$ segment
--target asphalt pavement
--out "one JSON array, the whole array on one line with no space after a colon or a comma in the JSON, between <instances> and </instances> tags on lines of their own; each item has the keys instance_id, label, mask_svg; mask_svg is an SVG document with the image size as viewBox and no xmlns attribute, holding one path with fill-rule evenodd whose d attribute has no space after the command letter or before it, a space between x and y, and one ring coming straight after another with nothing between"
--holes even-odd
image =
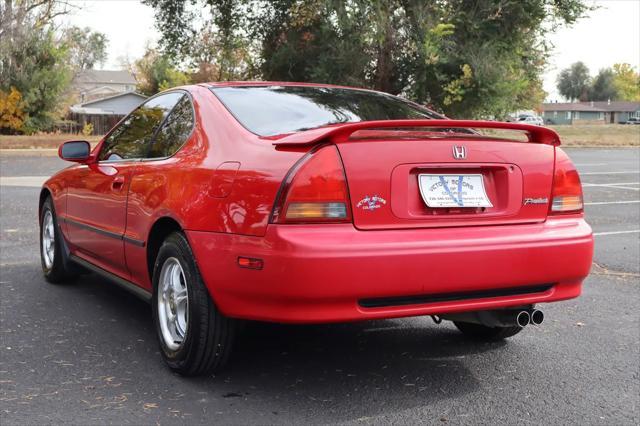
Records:
<instances>
[{"instance_id":1,"label":"asphalt pavement","mask_svg":"<svg viewBox=\"0 0 640 426\"><path fill-rule=\"evenodd\" d=\"M581 173L585 193L586 215L596 234L595 264L579 299L544 305L546 320L541 327L530 327L506 342L489 344L465 341L450 323L435 324L428 317L321 326L291 326L251 323L245 326L228 369L213 378L181 378L164 367L159 354L148 305L95 275L88 275L71 285L49 285L42 278L38 260L37 201L41 180L67 164L54 157L1 155L0 164L0 424L271 424L275 423L416 424L640 424L640 149L567 149Z\"/></svg>"}]
</instances>

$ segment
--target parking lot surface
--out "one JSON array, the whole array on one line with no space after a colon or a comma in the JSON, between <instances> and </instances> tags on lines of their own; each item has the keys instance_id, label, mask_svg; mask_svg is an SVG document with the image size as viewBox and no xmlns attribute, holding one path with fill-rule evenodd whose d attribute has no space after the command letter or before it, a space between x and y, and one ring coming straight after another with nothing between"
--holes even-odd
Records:
<instances>
[{"instance_id":1,"label":"parking lot surface","mask_svg":"<svg viewBox=\"0 0 640 426\"><path fill-rule=\"evenodd\" d=\"M0 421L3 425L63 423L84 424L207 424L334 423L357 424L399 423L404 424L640 424L640 158L638 149L566 149L580 170L584 187L587 219L595 231L596 247L594 265L580 298L543 306L547 318L541 327L530 327L506 342L490 344L465 341L451 324L435 325L429 317L322 326L291 326L250 323L245 326L228 369L214 377L187 379L171 373L162 363L157 346L149 306L97 276L88 274L72 285L51 285L42 280L38 252L37 198L42 180L67 164L54 157L0 156Z\"/></svg>"}]
</instances>

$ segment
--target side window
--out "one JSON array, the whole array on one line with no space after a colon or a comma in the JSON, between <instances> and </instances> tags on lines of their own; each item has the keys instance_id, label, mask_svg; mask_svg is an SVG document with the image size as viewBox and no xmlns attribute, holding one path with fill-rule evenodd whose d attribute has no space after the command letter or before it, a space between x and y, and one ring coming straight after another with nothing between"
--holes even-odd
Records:
<instances>
[{"instance_id":1,"label":"side window","mask_svg":"<svg viewBox=\"0 0 640 426\"><path fill-rule=\"evenodd\" d=\"M173 92L150 99L131 113L105 140L98 157L98 161L112 161L145 158L149 148L149 144L154 133L163 120L173 107L183 95L183 93Z\"/></svg>"},{"instance_id":2,"label":"side window","mask_svg":"<svg viewBox=\"0 0 640 426\"><path fill-rule=\"evenodd\" d=\"M189 96L184 95L177 104L161 128L152 144L148 157L151 158L158 158L169 157L176 153L186 141L190 134L194 124L194 118L192 105Z\"/></svg>"}]
</instances>

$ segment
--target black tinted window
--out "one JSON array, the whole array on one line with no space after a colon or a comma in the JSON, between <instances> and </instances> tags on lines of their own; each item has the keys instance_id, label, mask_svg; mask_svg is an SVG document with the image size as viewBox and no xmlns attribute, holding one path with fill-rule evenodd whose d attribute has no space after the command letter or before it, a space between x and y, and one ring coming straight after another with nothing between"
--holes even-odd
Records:
<instances>
[{"instance_id":1,"label":"black tinted window","mask_svg":"<svg viewBox=\"0 0 640 426\"><path fill-rule=\"evenodd\" d=\"M99 156L99 160L120 160L142 158L146 157L151 139L155 131L161 123L164 118L183 95L182 93L169 93L167 94L158 96L148 101L135 110L108 136L103 145Z\"/></svg>"},{"instance_id":2,"label":"black tinted window","mask_svg":"<svg viewBox=\"0 0 640 426\"><path fill-rule=\"evenodd\" d=\"M194 122L193 112L190 100L188 96L184 95L177 104L157 134L155 139L152 144L149 154L149 158L155 158L168 157L174 154L186 141L192 129Z\"/></svg>"},{"instance_id":3,"label":"black tinted window","mask_svg":"<svg viewBox=\"0 0 640 426\"><path fill-rule=\"evenodd\" d=\"M267 87L249 86L247 87L219 87L211 89L244 127L261 136L270 136L314 128L336 123L378 120L440 118L437 114L397 97L381 93L351 89L302 86L271 86Z\"/></svg>"}]
</instances>

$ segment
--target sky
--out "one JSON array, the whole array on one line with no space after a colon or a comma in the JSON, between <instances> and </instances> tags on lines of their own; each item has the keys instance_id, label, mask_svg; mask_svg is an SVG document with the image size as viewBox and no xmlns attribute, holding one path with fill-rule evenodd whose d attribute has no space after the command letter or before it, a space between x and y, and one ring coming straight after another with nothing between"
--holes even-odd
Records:
<instances>
[{"instance_id":1,"label":"sky","mask_svg":"<svg viewBox=\"0 0 640 426\"><path fill-rule=\"evenodd\" d=\"M594 77L601 68L611 67L615 63L628 63L640 69L640 0L603 0L592 2L600 8L590 13L589 17L579 21L571 27L562 28L550 36L550 40L555 47L549 62L544 78L544 88L548 95L548 100L562 100L555 87L557 74L563 69L578 61L584 62Z\"/></svg>"},{"instance_id":2,"label":"sky","mask_svg":"<svg viewBox=\"0 0 640 426\"><path fill-rule=\"evenodd\" d=\"M109 41L107 62L103 65L102 69L120 69L120 63L119 58L128 56L132 60L140 58L144 53L146 44L154 44L160 38L155 26L153 9L137 0L74 0L70 3L78 8L62 19L64 25L71 25L90 28L94 31L101 32L107 35Z\"/></svg>"},{"instance_id":3,"label":"sky","mask_svg":"<svg viewBox=\"0 0 640 426\"><path fill-rule=\"evenodd\" d=\"M559 71L578 61L583 61L594 76L600 69L622 62L630 63L640 69L640 0L600 0L588 2L599 8L572 26L562 28L550 36L550 40L554 47L544 78L544 88L548 94L547 101L562 100L556 89L556 78ZM119 57L128 56L133 60L141 57L147 44L156 42L159 38L159 34L154 25L153 9L136 0L94 0L92 1L74 1L80 9L64 19L66 24L89 27L93 30L105 33L109 39L108 60L104 65L104 69L119 69Z\"/></svg>"}]
</instances>

